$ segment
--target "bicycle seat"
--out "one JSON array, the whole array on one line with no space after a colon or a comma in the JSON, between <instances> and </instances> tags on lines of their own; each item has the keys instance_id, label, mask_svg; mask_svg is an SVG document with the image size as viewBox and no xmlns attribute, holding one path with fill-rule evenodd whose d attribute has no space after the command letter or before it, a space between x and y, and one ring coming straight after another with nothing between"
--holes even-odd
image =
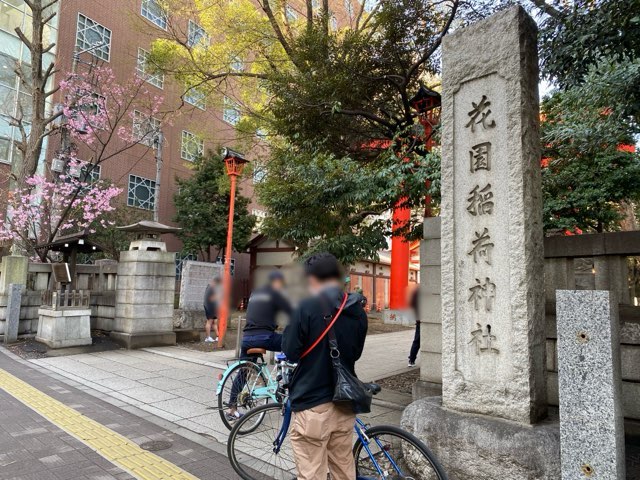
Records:
<instances>
[{"instance_id":1,"label":"bicycle seat","mask_svg":"<svg viewBox=\"0 0 640 480\"><path fill-rule=\"evenodd\" d=\"M251 348L247 350L247 354L250 355L262 355L266 354L266 349L260 348Z\"/></svg>"},{"instance_id":2,"label":"bicycle seat","mask_svg":"<svg viewBox=\"0 0 640 480\"><path fill-rule=\"evenodd\" d=\"M366 386L372 393L374 395L378 394L381 390L381 386L375 383L367 383Z\"/></svg>"}]
</instances>

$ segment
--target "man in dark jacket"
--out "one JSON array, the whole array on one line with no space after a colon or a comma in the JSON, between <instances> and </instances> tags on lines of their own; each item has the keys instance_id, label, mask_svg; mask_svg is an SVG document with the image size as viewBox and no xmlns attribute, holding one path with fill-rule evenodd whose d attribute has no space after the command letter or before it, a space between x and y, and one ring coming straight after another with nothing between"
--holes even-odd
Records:
<instances>
[{"instance_id":1,"label":"man in dark jacket","mask_svg":"<svg viewBox=\"0 0 640 480\"><path fill-rule=\"evenodd\" d=\"M246 357L247 350L251 348L263 348L270 351L281 351L282 334L276 333L277 326L276 318L279 312L283 312L290 316L292 309L290 303L282 293L285 283L284 275L278 269L269 273L268 284L253 291L250 296L246 314L246 325L243 330L242 351L242 357Z\"/></svg>"},{"instance_id":2,"label":"man in dark jacket","mask_svg":"<svg viewBox=\"0 0 640 480\"><path fill-rule=\"evenodd\" d=\"M291 440L295 457L299 480L326 480L328 471L337 480L355 480L355 463L351 452L355 415L350 407L332 403L334 391L334 373L330 358L328 338L324 337L317 346L301 359L303 353L319 338L344 300L341 269L336 258L328 253L318 253L305 261L305 271L312 296L302 302L292 316L291 323L285 328L282 349L291 362L300 362L289 385L291 403L294 414L291 431ZM362 356L368 323L364 308L365 300L360 294L350 294L341 313L333 328L337 339L341 360L345 368L355 375L355 362Z\"/></svg>"},{"instance_id":3,"label":"man in dark jacket","mask_svg":"<svg viewBox=\"0 0 640 480\"><path fill-rule=\"evenodd\" d=\"M248 350L254 348L260 348L271 351L281 351L282 334L276 332L278 326L276 322L278 313L283 312L290 315L292 309L290 303L282 293L285 283L284 275L278 270L274 270L269 275L267 285L256 289L250 294L246 315L246 325L243 331L241 350L241 358L248 358ZM229 409L226 415L229 421L234 421L241 417L237 403L238 395L244 387L247 381L245 370L241 369L233 379L229 402Z\"/></svg>"}]
</instances>

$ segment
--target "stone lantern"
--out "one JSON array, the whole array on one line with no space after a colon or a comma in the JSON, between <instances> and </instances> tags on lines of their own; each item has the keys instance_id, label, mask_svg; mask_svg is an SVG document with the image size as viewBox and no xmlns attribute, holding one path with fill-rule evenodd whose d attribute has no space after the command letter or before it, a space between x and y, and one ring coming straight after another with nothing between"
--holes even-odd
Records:
<instances>
[{"instance_id":1,"label":"stone lantern","mask_svg":"<svg viewBox=\"0 0 640 480\"><path fill-rule=\"evenodd\" d=\"M175 233L181 229L150 221L142 221L128 226L118 228L123 231L135 233L136 237L131 243L128 251L121 252L118 267L114 328L110 335L112 339L127 348L140 348L164 345L175 345L176 335L173 330L173 318L175 287L175 253L167 251L165 242L159 236L164 233Z\"/></svg>"}]
</instances>

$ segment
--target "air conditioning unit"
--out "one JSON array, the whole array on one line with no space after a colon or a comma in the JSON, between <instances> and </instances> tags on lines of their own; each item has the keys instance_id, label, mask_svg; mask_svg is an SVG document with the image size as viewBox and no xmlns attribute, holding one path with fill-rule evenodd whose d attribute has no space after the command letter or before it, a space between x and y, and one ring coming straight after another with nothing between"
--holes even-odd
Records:
<instances>
[{"instance_id":1,"label":"air conditioning unit","mask_svg":"<svg viewBox=\"0 0 640 480\"><path fill-rule=\"evenodd\" d=\"M62 173L64 172L66 163L64 159L56 158L52 160L51 169L54 172L58 173Z\"/></svg>"}]
</instances>

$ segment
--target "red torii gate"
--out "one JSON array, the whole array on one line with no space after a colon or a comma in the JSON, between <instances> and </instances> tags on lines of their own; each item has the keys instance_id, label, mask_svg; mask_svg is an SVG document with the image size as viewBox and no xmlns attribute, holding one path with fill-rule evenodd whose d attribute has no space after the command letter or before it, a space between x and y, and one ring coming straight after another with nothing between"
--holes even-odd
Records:
<instances>
[{"instance_id":1,"label":"red torii gate","mask_svg":"<svg viewBox=\"0 0 640 480\"><path fill-rule=\"evenodd\" d=\"M410 252L410 243L401 235L393 235L391 249L390 284L390 309L402 309L406 307L406 294L409 278ZM439 114L436 110L441 104L441 98L440 94L421 85L418 92L410 101L411 106L418 112L418 118L424 129L424 136L423 141L427 150L431 150L434 144L432 136L434 127L439 123ZM410 209L405 206L405 199L399 199L393 211L392 221L393 231L402 230L410 220ZM426 195L425 202L425 217L432 216L430 195ZM431 182L427 182L427 189Z\"/></svg>"}]
</instances>

